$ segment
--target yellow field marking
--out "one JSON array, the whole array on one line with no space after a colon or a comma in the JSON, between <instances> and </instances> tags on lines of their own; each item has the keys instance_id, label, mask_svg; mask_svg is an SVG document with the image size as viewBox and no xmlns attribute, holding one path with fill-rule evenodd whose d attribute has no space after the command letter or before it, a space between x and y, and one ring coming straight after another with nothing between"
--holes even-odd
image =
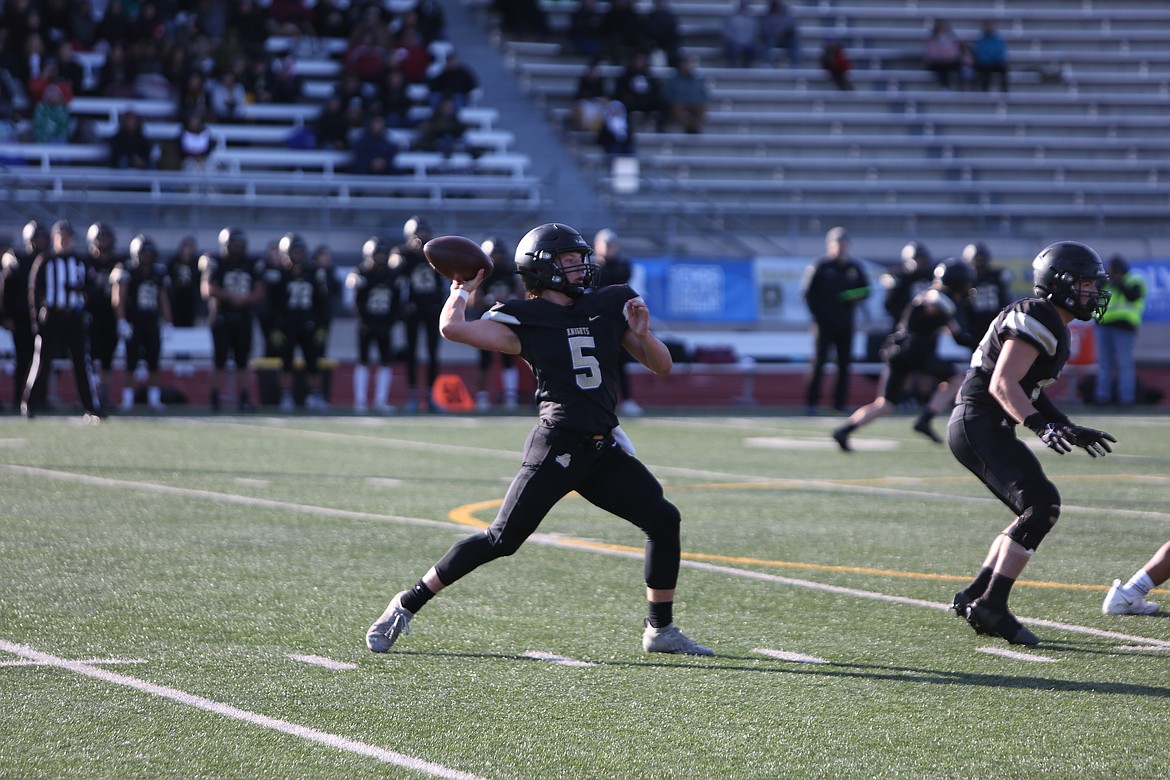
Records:
<instances>
[{"instance_id":1,"label":"yellow field marking","mask_svg":"<svg viewBox=\"0 0 1170 780\"><path fill-rule=\"evenodd\" d=\"M770 560L750 557L687 552L683 550L682 558L688 560L772 568L795 569L924 580L962 582L971 580L969 576L914 572L853 566ZM463 505L448 512L448 519L458 524L480 529L486 528L491 524L476 517L477 512L490 509L497 509L502 503L502 499L494 499ZM641 553L643 548L570 537L561 537L558 541L562 544L592 549L618 552ZM1103 586L1099 584L1092 585L1025 580L1018 580L1016 584L1042 588L1078 590L1101 590Z\"/></svg>"}]
</instances>

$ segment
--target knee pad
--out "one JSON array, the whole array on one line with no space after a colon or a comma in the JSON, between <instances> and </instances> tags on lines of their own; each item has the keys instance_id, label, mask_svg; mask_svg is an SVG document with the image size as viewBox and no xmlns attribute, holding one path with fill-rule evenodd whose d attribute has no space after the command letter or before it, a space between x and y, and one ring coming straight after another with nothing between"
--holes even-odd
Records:
<instances>
[{"instance_id":1,"label":"knee pad","mask_svg":"<svg viewBox=\"0 0 1170 780\"><path fill-rule=\"evenodd\" d=\"M1027 508L1009 529L1007 535L1030 552L1034 552L1040 543L1051 530L1058 519L1060 514L1060 505L1038 505Z\"/></svg>"}]
</instances>

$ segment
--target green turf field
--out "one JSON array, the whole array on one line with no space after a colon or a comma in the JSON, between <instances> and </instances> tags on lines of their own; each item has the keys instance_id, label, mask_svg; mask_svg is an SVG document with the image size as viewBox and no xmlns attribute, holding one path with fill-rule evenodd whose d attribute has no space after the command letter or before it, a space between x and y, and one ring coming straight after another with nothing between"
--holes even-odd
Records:
<instances>
[{"instance_id":1,"label":"green turf field","mask_svg":"<svg viewBox=\"0 0 1170 780\"><path fill-rule=\"evenodd\" d=\"M421 612L389 655L372 655L364 646L365 629L396 591L414 582L458 537L491 518L517 463L530 418L417 417L369 420L341 417L116 419L88 427L75 418L0 419L0 778L114 777L856 778L1127 778L1163 776L1170 759L1170 618L1101 615L1100 602L1113 577L1126 578L1170 536L1170 417L1082 417L1120 439L1113 457L1040 454L1064 498L1064 514L1015 589L1012 608L1043 640L1032 650L981 637L942 608L977 568L993 535L1012 519L945 449L912 432L906 416L882 420L854 435L857 453L841 454L827 435L837 419L785 417L647 417L624 426L683 514L684 563L675 614L682 629L717 652L713 659L642 654L640 644L644 599L639 532L573 496L565 500L518 555L495 562L448 589Z\"/></svg>"}]
</instances>

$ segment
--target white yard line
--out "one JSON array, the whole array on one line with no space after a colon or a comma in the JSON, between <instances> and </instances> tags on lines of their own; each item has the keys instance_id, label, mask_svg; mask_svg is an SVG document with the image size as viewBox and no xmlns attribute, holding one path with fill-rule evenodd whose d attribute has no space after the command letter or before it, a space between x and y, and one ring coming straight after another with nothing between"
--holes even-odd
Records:
<instances>
[{"instance_id":1,"label":"white yard line","mask_svg":"<svg viewBox=\"0 0 1170 780\"><path fill-rule=\"evenodd\" d=\"M547 662L559 665L574 667L593 667L593 663L544 652L538 651L530 651L522 654L524 657Z\"/></svg>"},{"instance_id":2,"label":"white yard line","mask_svg":"<svg viewBox=\"0 0 1170 780\"><path fill-rule=\"evenodd\" d=\"M787 661L798 663L815 664L829 664L828 660L814 656L794 652L777 650L765 648L755 648L751 652L777 659Z\"/></svg>"},{"instance_id":3,"label":"white yard line","mask_svg":"<svg viewBox=\"0 0 1170 780\"><path fill-rule=\"evenodd\" d=\"M1055 663L1056 659L1045 656L1014 651L1005 648L989 646L987 647L976 648L977 652L998 656L1014 660L1037 663Z\"/></svg>"},{"instance_id":4,"label":"white yard line","mask_svg":"<svg viewBox=\"0 0 1170 780\"><path fill-rule=\"evenodd\" d=\"M484 780L479 776L463 772L417 758L285 720L274 718L175 689L99 668L83 662L67 660L18 644L0 640L0 649L26 660L47 665L173 701L177 703L257 726L291 735L304 740L402 767L430 776L455 780Z\"/></svg>"},{"instance_id":5,"label":"white yard line","mask_svg":"<svg viewBox=\"0 0 1170 780\"><path fill-rule=\"evenodd\" d=\"M148 663L143 659L88 659L74 662L79 664L92 665L135 665ZM17 661L0 661L0 667L44 666L49 664L28 660L21 660Z\"/></svg>"},{"instance_id":6,"label":"white yard line","mask_svg":"<svg viewBox=\"0 0 1170 780\"><path fill-rule=\"evenodd\" d=\"M347 671L359 668L355 663L337 661L326 657L312 654L295 654L291 653L287 656L293 660L338 671Z\"/></svg>"}]
</instances>

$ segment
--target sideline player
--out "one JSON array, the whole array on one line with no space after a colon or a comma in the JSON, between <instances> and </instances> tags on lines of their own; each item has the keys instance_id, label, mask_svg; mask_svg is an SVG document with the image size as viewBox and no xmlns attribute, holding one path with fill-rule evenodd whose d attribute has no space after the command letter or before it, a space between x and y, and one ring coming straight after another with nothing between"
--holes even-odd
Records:
<instances>
[{"instance_id":1,"label":"sideline player","mask_svg":"<svg viewBox=\"0 0 1170 780\"><path fill-rule=\"evenodd\" d=\"M681 555L679 510L665 498L658 479L615 439L618 371L623 347L655 374L664 375L673 369L669 350L649 329L649 311L640 296L626 285L616 285L585 294L595 284L591 248L574 228L549 222L530 230L518 244L514 257L529 298L497 303L481 320L465 319L467 299L483 282L483 271L467 283L453 282L440 319L443 336L451 341L520 356L531 365L537 382L539 421L527 438L521 471L514 477L492 526L457 542L414 586L397 594L367 632L366 643L372 652L388 652L400 635L407 632L410 620L435 594L487 562L515 553L558 501L574 489L589 502L638 526L646 534L645 577L649 605L643 636L643 651L712 656L713 652L686 637L673 622L672 610Z\"/></svg>"},{"instance_id":2,"label":"sideline player","mask_svg":"<svg viewBox=\"0 0 1170 780\"><path fill-rule=\"evenodd\" d=\"M1101 259L1093 249L1081 243L1066 241L1048 245L1034 259L1034 297L1024 298L1006 307L989 327L975 352L948 427L948 442L956 458L973 473L1017 516L994 540L972 584L954 596L951 608L980 634L998 636L1013 644L1036 645L1040 639L1017 620L1008 607L1009 592L1035 551L1061 515L1061 498L1054 484L1047 478L1038 458L1016 435L1016 424L1022 424L1060 455L1080 446L1092 457L1105 456L1116 439L1106 432L1073 424L1049 399L1043 388L1056 380L1070 355L1069 323L1074 319L1085 321L1098 318L1108 305L1109 293L1100 289L1106 277Z\"/></svg>"}]
</instances>

